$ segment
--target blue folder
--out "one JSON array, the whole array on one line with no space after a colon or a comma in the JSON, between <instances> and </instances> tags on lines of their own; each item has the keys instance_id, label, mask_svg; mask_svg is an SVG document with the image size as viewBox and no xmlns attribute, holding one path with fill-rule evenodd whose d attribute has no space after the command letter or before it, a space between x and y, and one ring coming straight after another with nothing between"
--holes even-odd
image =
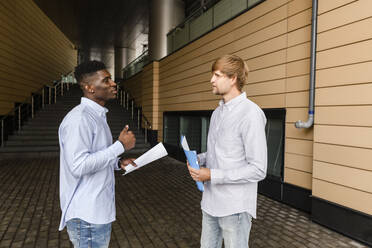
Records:
<instances>
[{"instance_id":1,"label":"blue folder","mask_svg":"<svg viewBox=\"0 0 372 248\"><path fill-rule=\"evenodd\" d=\"M189 149L188 146L185 136L181 136L181 146L182 146L186 157L191 167L195 169L200 169L197 159L197 155L196 151L195 151L186 150ZM203 182L197 181L196 184L199 191L203 192L204 190ZM185 148L183 145L183 141L186 142L186 149Z\"/></svg>"}]
</instances>

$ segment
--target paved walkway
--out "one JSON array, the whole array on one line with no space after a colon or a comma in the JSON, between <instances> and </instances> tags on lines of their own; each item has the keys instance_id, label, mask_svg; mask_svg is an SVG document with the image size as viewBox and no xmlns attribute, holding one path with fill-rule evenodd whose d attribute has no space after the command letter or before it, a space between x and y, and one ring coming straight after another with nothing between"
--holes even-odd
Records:
<instances>
[{"instance_id":1,"label":"paved walkway","mask_svg":"<svg viewBox=\"0 0 372 248\"><path fill-rule=\"evenodd\" d=\"M188 174L185 165L171 158L167 157L124 177L117 173L116 184L117 220L113 225L110 247L128 247L135 248L139 247L168 248L198 247L199 243L201 227L201 215L199 207L201 196ZM29 160L20 158L19 160L0 160L0 247L71 247L66 230L58 232L60 213L58 193L58 158L44 158ZM250 247L286 247L366 247L359 243L311 222L308 215L263 196L259 196L258 203L258 219L253 221L253 227L251 232Z\"/></svg>"}]
</instances>

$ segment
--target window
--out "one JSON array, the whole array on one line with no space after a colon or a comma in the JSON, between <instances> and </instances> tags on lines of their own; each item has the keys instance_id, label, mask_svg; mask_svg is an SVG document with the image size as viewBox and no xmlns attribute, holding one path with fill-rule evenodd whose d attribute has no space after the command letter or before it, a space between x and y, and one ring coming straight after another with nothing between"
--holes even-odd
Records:
<instances>
[{"instance_id":1,"label":"window","mask_svg":"<svg viewBox=\"0 0 372 248\"><path fill-rule=\"evenodd\" d=\"M264 110L267 120L266 129L265 127L267 141L268 155L268 164L267 173L269 176L273 176L278 178L282 178L283 173L283 157L284 143L284 139L285 109L271 109L269 110Z\"/></svg>"}]
</instances>

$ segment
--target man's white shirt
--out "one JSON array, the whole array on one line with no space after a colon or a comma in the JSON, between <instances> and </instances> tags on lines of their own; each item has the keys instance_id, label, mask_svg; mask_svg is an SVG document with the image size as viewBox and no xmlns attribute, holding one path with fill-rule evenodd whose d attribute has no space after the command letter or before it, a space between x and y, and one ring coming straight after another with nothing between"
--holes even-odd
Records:
<instances>
[{"instance_id":1,"label":"man's white shirt","mask_svg":"<svg viewBox=\"0 0 372 248\"><path fill-rule=\"evenodd\" d=\"M114 221L116 216L115 203L115 185L114 170L117 169L118 160L118 156L124 152L123 145L118 141L113 143L111 132L106 119L107 109L88 98L82 97L81 104L72 109L64 118L59 128L60 158L60 202L62 214L59 230L62 230L65 226L67 221L73 218L80 218L87 222L95 224L106 224Z\"/></svg>"},{"instance_id":2,"label":"man's white shirt","mask_svg":"<svg viewBox=\"0 0 372 248\"><path fill-rule=\"evenodd\" d=\"M211 173L211 180L204 183L204 191L201 203L201 209L210 215L217 217L221 217L243 212L247 212L254 218L256 218L257 190L258 182L265 178L267 169L267 148L265 130L266 118L262 110L254 103L246 98L245 92L240 95L225 103L221 100L218 106L212 114L208 136L207 152L198 155L201 164L210 169Z\"/></svg>"}]
</instances>

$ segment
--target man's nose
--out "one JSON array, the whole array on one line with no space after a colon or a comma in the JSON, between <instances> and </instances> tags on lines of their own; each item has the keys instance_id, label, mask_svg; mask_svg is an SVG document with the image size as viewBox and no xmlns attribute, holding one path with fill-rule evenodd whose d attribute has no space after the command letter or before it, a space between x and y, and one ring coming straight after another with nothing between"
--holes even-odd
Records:
<instances>
[{"instance_id":1,"label":"man's nose","mask_svg":"<svg viewBox=\"0 0 372 248\"><path fill-rule=\"evenodd\" d=\"M111 86L116 86L117 85L115 81L114 83L114 81L110 79L111 83Z\"/></svg>"},{"instance_id":2,"label":"man's nose","mask_svg":"<svg viewBox=\"0 0 372 248\"><path fill-rule=\"evenodd\" d=\"M213 75L210 80L211 83L213 83L215 78Z\"/></svg>"}]
</instances>

